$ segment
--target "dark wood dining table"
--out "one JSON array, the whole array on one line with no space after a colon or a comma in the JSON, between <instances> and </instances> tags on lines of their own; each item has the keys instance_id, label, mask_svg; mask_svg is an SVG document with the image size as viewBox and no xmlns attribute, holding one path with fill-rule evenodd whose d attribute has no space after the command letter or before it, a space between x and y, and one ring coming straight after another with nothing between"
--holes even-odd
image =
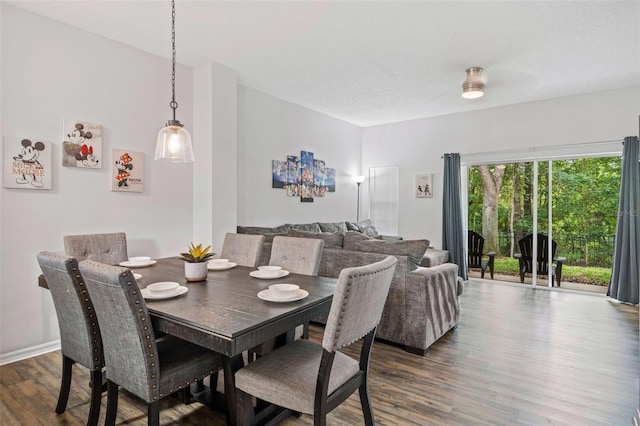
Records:
<instances>
[{"instance_id":1,"label":"dark wood dining table","mask_svg":"<svg viewBox=\"0 0 640 426\"><path fill-rule=\"evenodd\" d=\"M154 282L175 281L188 288L188 292L178 297L162 300L145 300L155 330L166 333L208 348L223 355L224 389L228 423L235 424L236 403L235 374L244 364L242 353L263 342L291 332L296 326L317 318L329 312L337 279L290 274L281 278L267 280L254 278L248 274L255 268L238 266L225 270L209 271L206 281L188 283L184 276L184 261L179 258L158 259L156 264L147 267L131 269L143 276L136 281L141 289ZM270 302L259 299L257 293L276 283L294 283L310 294L304 299L285 303ZM40 285L46 287L46 283L40 278Z\"/></svg>"}]
</instances>

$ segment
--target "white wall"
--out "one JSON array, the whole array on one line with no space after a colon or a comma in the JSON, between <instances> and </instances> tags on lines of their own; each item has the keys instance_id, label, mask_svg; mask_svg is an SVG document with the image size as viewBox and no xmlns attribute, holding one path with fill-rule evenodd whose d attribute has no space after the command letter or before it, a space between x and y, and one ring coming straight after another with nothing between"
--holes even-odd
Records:
<instances>
[{"instance_id":1,"label":"white wall","mask_svg":"<svg viewBox=\"0 0 640 426\"><path fill-rule=\"evenodd\" d=\"M145 254L156 257L175 255L186 247L192 237L193 228L192 207L192 165L153 161L156 134L171 116L170 61L142 52L121 44L21 11L0 2L2 52L1 134L53 142L53 190L43 191L2 188L0 210L1 223L0 340L0 357L19 350L57 340L59 336L55 312L47 291L36 286L40 272L35 255L41 250L63 251L62 235L122 231L127 233L130 255ZM61 166L62 118L82 120L103 125L103 168L99 170L75 169ZM145 191L140 194L110 192L112 148L123 148L145 152ZM189 129L192 124L192 74L190 69L180 66L177 70L177 118Z\"/></svg>"},{"instance_id":2,"label":"white wall","mask_svg":"<svg viewBox=\"0 0 640 426\"><path fill-rule=\"evenodd\" d=\"M254 90L238 86L238 224L247 226L272 226L288 223L303 223L321 221L329 222L350 220L355 221L356 213L357 186L352 176L360 175L362 128L311 110L295 105ZM272 160L286 160L287 155L300 155L301 150L313 152L316 159L325 160L327 167L336 168L336 191L321 198L315 198L313 203L301 203L299 197L287 197L285 189L272 189L271 174Z\"/></svg>"},{"instance_id":3,"label":"white wall","mask_svg":"<svg viewBox=\"0 0 640 426\"><path fill-rule=\"evenodd\" d=\"M640 113L640 86L628 88L489 109L365 128L363 132L363 172L374 166L398 165L400 169L399 224L399 234L407 238L428 238L434 247L441 247L443 153L460 152L464 161L464 155L478 152L539 146L583 143L623 139L638 134L638 117ZM414 174L433 172L434 198L415 198L413 191ZM367 217L367 203L363 201L364 217Z\"/></svg>"}]
</instances>

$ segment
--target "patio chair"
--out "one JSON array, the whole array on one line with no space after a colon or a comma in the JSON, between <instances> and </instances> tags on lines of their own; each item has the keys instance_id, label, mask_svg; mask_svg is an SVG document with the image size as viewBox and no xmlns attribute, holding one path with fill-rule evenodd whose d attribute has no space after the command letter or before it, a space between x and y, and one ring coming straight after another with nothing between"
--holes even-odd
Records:
<instances>
[{"instance_id":1,"label":"patio chair","mask_svg":"<svg viewBox=\"0 0 640 426\"><path fill-rule=\"evenodd\" d=\"M556 255L557 243L552 240L552 258L550 263L548 255L548 236L538 232L537 237L538 242L537 246L536 267L536 273L544 275L549 275L549 268L551 268L552 286L556 280L559 288L561 284L563 262L566 261L566 257L558 257L556 261L556 265L552 265ZM524 282L525 274L533 272L533 234L529 234L518 241L520 252L513 255L519 262L519 270L521 282Z\"/></svg>"},{"instance_id":2,"label":"patio chair","mask_svg":"<svg viewBox=\"0 0 640 426\"><path fill-rule=\"evenodd\" d=\"M492 280L494 277L494 258L497 253L493 251L487 253L483 253L483 248L485 240L481 235L473 231L468 231L468 268L477 268L481 269L481 278L484 278L486 269L488 268ZM485 259L484 256L488 256L488 259Z\"/></svg>"},{"instance_id":3,"label":"patio chair","mask_svg":"<svg viewBox=\"0 0 640 426\"><path fill-rule=\"evenodd\" d=\"M389 290L397 261L394 257L388 256L382 261L365 266L343 269L339 276L321 345L307 340L299 340L279 348L241 369L235 375L238 401L237 425L253 424L254 418L252 396L295 412L314 415L314 425L326 425L328 413L348 399L357 388L365 422L369 426L375 424L374 415L369 395L368 382L369 359L376 331ZM344 354L339 350L363 339L359 360Z\"/></svg>"}]
</instances>

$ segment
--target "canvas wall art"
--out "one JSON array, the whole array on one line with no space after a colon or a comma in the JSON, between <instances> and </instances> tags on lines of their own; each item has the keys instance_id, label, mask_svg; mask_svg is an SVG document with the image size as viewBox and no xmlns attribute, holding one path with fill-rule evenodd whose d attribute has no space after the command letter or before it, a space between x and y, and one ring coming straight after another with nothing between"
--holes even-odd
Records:
<instances>
[{"instance_id":1,"label":"canvas wall art","mask_svg":"<svg viewBox=\"0 0 640 426\"><path fill-rule=\"evenodd\" d=\"M36 189L51 189L52 185L52 144L49 142L44 142L34 138L19 138L7 137L4 142L3 159L4 170L3 183L5 188Z\"/></svg>"},{"instance_id":2,"label":"canvas wall art","mask_svg":"<svg viewBox=\"0 0 640 426\"><path fill-rule=\"evenodd\" d=\"M118 149L114 148L113 152L112 191L127 192L143 192L144 186L144 153L135 151Z\"/></svg>"},{"instance_id":3,"label":"canvas wall art","mask_svg":"<svg viewBox=\"0 0 640 426\"><path fill-rule=\"evenodd\" d=\"M307 151L302 151L299 157L295 155L287 155L286 161L282 160L272 160L272 188L285 188L287 196L296 197L300 196L300 202L313 202L314 198L323 197L329 192L335 192L336 184L336 170L328 167L325 161L314 158L314 153Z\"/></svg>"},{"instance_id":4,"label":"canvas wall art","mask_svg":"<svg viewBox=\"0 0 640 426\"><path fill-rule=\"evenodd\" d=\"M74 120L63 120L63 141L62 162L63 166L71 167L101 169L103 164L102 151L102 125Z\"/></svg>"},{"instance_id":5,"label":"canvas wall art","mask_svg":"<svg viewBox=\"0 0 640 426\"><path fill-rule=\"evenodd\" d=\"M432 174L415 174L415 188L414 190L417 198L428 198L433 196Z\"/></svg>"}]
</instances>

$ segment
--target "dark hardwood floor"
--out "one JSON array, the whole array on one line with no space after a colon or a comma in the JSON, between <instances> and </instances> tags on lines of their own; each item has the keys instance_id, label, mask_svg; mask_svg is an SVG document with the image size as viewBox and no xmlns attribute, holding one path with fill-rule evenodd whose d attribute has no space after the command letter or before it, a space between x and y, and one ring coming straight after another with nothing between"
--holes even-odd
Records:
<instances>
[{"instance_id":1,"label":"dark hardwood floor","mask_svg":"<svg viewBox=\"0 0 640 426\"><path fill-rule=\"evenodd\" d=\"M614 303L603 296L559 291L535 290L523 286L471 281L462 296L462 319L459 327L441 338L424 357L410 354L400 348L380 342L375 343L372 354L370 387L377 423L383 425L630 425L639 403L639 376L638 307ZM67 411L59 416L54 413L59 386L61 357L59 351L0 367L0 424L5 425L84 425L89 408L88 374L84 368L74 366L74 379ZM224 415L196 403L186 406L171 397L161 403L161 424L224 425ZM121 391L117 424L146 424L146 407L137 399ZM363 424L357 393L328 417L329 425ZM283 425L312 424L311 416L286 419ZM322 328L311 326L311 339L320 341ZM101 411L101 423L105 420L106 394Z\"/></svg>"}]
</instances>

